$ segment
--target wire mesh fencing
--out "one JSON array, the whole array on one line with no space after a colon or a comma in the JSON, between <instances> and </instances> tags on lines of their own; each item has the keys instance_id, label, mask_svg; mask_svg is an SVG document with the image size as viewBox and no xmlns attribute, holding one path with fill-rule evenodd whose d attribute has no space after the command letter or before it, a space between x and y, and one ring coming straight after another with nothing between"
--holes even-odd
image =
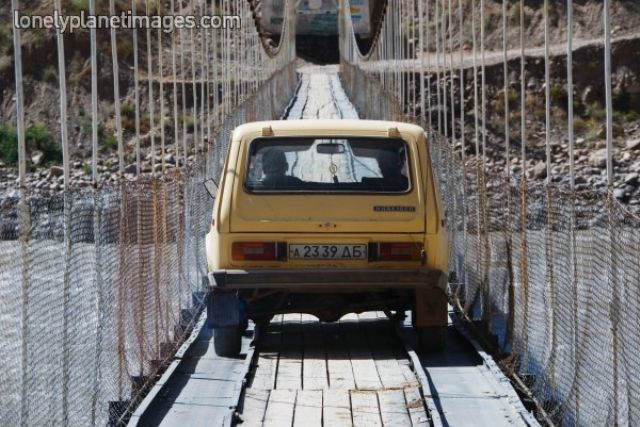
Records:
<instances>
[{"instance_id":1,"label":"wire mesh fencing","mask_svg":"<svg viewBox=\"0 0 640 427\"><path fill-rule=\"evenodd\" d=\"M93 425L118 424L137 403L185 339L203 307L207 280L203 237L208 230L213 200L202 185L208 177L219 177L232 129L252 116L270 118L282 113L297 81L291 65L273 78L271 91L266 86L256 97L241 105L222 125L210 149L188 168L177 168L161 176L141 176L134 180L123 180L96 188L87 187L45 197L41 193L25 194L26 205L21 204L19 197L5 198L2 203L3 226L0 235L0 293L1 297L0 318L0 359L3 365L0 398L0 423L4 425ZM280 95L272 104L270 92L278 89Z\"/></svg>"},{"instance_id":2,"label":"wire mesh fencing","mask_svg":"<svg viewBox=\"0 0 640 427\"><path fill-rule=\"evenodd\" d=\"M77 39L57 31L54 38L31 29L14 28L14 72L15 108L18 181L0 194L0 362L0 426L78 425L122 425L189 335L203 308L207 283L204 238L209 228L213 201L202 184L208 178L220 178L232 130L243 122L279 118L296 87L294 21L289 18L293 3L288 2L278 45L270 46L255 26L250 4L239 0L212 2L130 2L130 10L151 16L190 13L198 19L213 12L240 17L243 24L236 28L188 30L180 27L168 35L159 29L136 30L86 31L91 49L77 50ZM60 125L61 166L62 186L39 188L27 175L32 141L25 139L25 122L33 119L31 104L39 104L30 85L38 83L29 62L23 71L21 31L29 40L57 47L59 110L48 111ZM86 9L109 15L129 10L129 2L70 2L57 0L42 6L12 0L11 7L24 13L74 13ZM90 158L83 158L92 182L71 181L70 139L83 141L83 134L71 134L85 127L91 141ZM107 125L113 127L112 147L118 172L105 170L111 159L102 159ZM67 85L75 103L83 100L85 88L92 108L89 113L67 101ZM68 114L67 107L82 110L83 124ZM111 79L113 94L103 87ZM86 64L79 74L73 66ZM77 56L70 62L64 53ZM110 68L102 63L111 58Z\"/></svg>"},{"instance_id":3,"label":"wire mesh fencing","mask_svg":"<svg viewBox=\"0 0 640 427\"><path fill-rule=\"evenodd\" d=\"M382 25L369 53L360 53L346 15L341 30L343 83L362 117L373 119L398 119L419 123L426 129L432 163L444 204L451 246L450 269L456 279L450 283L451 303L492 342L502 366L530 390L540 419L555 425L637 425L640 421L638 330L640 267L640 217L620 201L614 176L612 122L605 123L608 187L576 186L574 181L573 132L569 134L570 181L553 180L552 140L560 137L546 114L547 180L533 180L527 156L532 154L527 144L532 106L526 74L532 53L525 53L525 39L508 39L504 30L502 48L487 54L495 64L504 61L504 106L522 101L516 118L506 112L504 124L488 123L487 105L498 101L487 99L488 80L497 78L485 72L485 3L489 3L495 19L496 2L435 0L427 2L389 0ZM542 8L540 25L549 34L549 8L557 16L567 15L569 31L565 33L569 58L572 52L572 0L564 6L547 2L536 6L520 1L497 10L503 26L514 24L522 36L526 21L537 7ZM611 85L609 38L609 30L601 37L605 65L601 75L604 86ZM487 141L488 127L504 127L503 148ZM549 63L550 42L547 34L540 47L539 62ZM501 148L504 158L495 161L501 167L488 167L489 157ZM597 10L608 28L610 1ZM514 46L520 48L521 70L511 64ZM565 67L567 91L573 92L572 67ZM425 51L418 61L412 50L415 46ZM511 151L513 139L520 145L521 153ZM513 134L512 122L520 122L519 134ZM546 87L550 87L550 72L545 71ZM400 32L393 30L399 22L406 24ZM614 114L610 104L605 116ZM421 37L411 36L417 27ZM572 114L567 127L574 127ZM550 94L545 91L548 109ZM360 93L367 90L366 100Z\"/></svg>"}]
</instances>

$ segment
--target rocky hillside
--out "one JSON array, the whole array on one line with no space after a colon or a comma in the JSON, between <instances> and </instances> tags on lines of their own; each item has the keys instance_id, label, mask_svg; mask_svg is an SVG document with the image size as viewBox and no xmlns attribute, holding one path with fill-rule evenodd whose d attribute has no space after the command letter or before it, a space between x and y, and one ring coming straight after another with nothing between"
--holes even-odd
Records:
<instances>
[{"instance_id":1,"label":"rocky hillside","mask_svg":"<svg viewBox=\"0 0 640 427\"><path fill-rule=\"evenodd\" d=\"M56 41L54 31L38 30L23 30L22 35L22 47L28 153L29 184L42 189L58 190L61 182L56 166L60 164L61 155L59 137L59 95ZM70 148L73 165L72 180L79 184L88 184L90 176L91 140L91 76L89 30L79 30L64 37L67 80ZM3 2L0 7L0 116L0 190L15 188L17 150L15 146L15 98L12 29L12 24L7 18L11 15L9 2ZM99 140L100 151L99 169L105 180L116 179L110 174L117 169L114 99L110 31L100 29L97 33L98 54ZM128 165L134 161L135 128L133 54L133 33L121 31L117 36L118 57L120 72L119 79L126 158ZM151 127L149 113L146 109L148 94L147 44L145 31L138 31L138 41L140 72L141 124L144 170L150 171L149 134ZM52 14L53 0L20 2L23 14ZM74 15L88 9L88 1L62 0L64 14ZM156 157L167 156L171 152L174 132L172 119L168 115L164 121L168 148L166 153L155 152ZM116 0L117 12L130 10L131 1ZM159 72L157 61L154 60L153 68L155 97L158 98L157 76ZM152 31L152 54L157 57L157 31ZM108 2L97 2L99 14L108 14ZM193 118L184 116L179 118L191 131ZM169 54L170 37L163 34L166 58ZM144 14L144 2L138 2L138 14ZM172 90L172 85L165 85L166 100ZM192 91L187 91L187 105L192 104ZM161 7L170 11L170 1L165 1ZM165 61L165 76L169 73L170 61ZM158 131L158 110L154 128Z\"/></svg>"},{"instance_id":2,"label":"rocky hillside","mask_svg":"<svg viewBox=\"0 0 640 427\"><path fill-rule=\"evenodd\" d=\"M546 179L545 140L548 131L552 146L552 182L568 184L569 179L567 78L566 49L566 2L550 2L552 54L551 69L551 128L546 129L545 116L544 49L536 49L544 46L543 1L526 1L525 13L527 58L526 63L526 148L527 156L526 173L531 179ZM605 108L604 53L602 44L603 22L601 1L575 0L575 4L574 101L574 121L576 140L577 189L606 189L605 122ZM640 1L612 1L612 25L613 47L612 55L614 120L615 196L640 213L640 25ZM491 58L486 69L487 95L487 155L489 168L497 174L503 174L505 166L505 99L502 56L502 1L486 0L485 20L487 56ZM508 1L508 48L512 50L508 64L508 93L511 172L516 175L521 173L520 154L522 143L520 134L521 112L520 95L519 22L520 10L518 1ZM467 154L473 154L475 112L473 108L473 73L470 65L465 74L466 89L465 114ZM464 49L471 54L472 36L468 31L471 26L471 0L464 2L466 20ZM459 47L457 22L454 26L454 49ZM459 94L455 94L456 117L460 115ZM498 60L494 60L492 52L498 52ZM480 21L477 14L478 38Z\"/></svg>"}]
</instances>

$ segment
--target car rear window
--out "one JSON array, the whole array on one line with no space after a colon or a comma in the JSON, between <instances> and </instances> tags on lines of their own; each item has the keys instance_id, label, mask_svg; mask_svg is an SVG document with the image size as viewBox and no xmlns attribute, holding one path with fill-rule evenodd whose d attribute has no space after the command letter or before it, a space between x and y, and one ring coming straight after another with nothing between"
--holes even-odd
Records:
<instances>
[{"instance_id":1,"label":"car rear window","mask_svg":"<svg viewBox=\"0 0 640 427\"><path fill-rule=\"evenodd\" d=\"M248 192L365 192L404 193L409 191L411 187L408 169L408 150L404 140L391 138L331 137L316 137L290 138L259 138L251 141L245 185Z\"/></svg>"}]
</instances>

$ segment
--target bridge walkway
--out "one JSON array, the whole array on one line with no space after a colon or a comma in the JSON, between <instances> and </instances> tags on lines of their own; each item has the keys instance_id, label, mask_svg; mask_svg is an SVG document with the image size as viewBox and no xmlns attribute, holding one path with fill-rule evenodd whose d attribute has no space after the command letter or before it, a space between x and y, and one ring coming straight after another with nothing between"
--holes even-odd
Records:
<instances>
[{"instance_id":1,"label":"bridge walkway","mask_svg":"<svg viewBox=\"0 0 640 427\"><path fill-rule=\"evenodd\" d=\"M240 422L242 426L509 426L538 425L522 405L512 387L488 356L483 357L451 324L447 350L439 355L416 354L416 339L407 320L404 325L395 325L382 313L349 314L334 324L319 323L313 315L289 314L276 316L263 336L251 344L253 332L249 330L243 341L242 354L237 360L215 356L212 331L202 324L197 337L174 373L166 382L157 385L157 395L139 410L129 424L147 426L219 425L225 426ZM344 93L335 67L301 67L301 81L286 118L357 118L357 112Z\"/></svg>"}]
</instances>

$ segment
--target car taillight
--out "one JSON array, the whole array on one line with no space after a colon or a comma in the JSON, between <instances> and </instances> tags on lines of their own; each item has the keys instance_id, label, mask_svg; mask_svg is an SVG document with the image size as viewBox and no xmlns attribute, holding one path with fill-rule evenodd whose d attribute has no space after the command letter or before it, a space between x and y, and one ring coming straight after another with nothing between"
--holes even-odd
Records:
<instances>
[{"instance_id":1,"label":"car taillight","mask_svg":"<svg viewBox=\"0 0 640 427\"><path fill-rule=\"evenodd\" d=\"M389 243L378 243L377 260L380 261L416 261L421 260L422 245L414 242L393 242Z\"/></svg>"},{"instance_id":2,"label":"car taillight","mask_svg":"<svg viewBox=\"0 0 640 427\"><path fill-rule=\"evenodd\" d=\"M280 253L284 251L278 251L279 245L277 242L234 242L232 245L232 258L235 260L245 260L249 261L258 260L277 260L281 259Z\"/></svg>"}]
</instances>

